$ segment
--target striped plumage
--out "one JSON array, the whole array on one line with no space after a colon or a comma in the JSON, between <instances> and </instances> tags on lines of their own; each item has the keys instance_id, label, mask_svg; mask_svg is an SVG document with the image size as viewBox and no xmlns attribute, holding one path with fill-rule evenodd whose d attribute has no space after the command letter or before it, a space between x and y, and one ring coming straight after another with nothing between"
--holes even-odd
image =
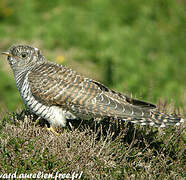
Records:
<instances>
[{"instance_id":1,"label":"striped plumage","mask_svg":"<svg viewBox=\"0 0 186 180\"><path fill-rule=\"evenodd\" d=\"M163 114L158 111L155 105L134 99L128 97L122 94L109 89L98 82L84 77L80 75L76 72L66 67L47 61L37 48L33 48L29 46L13 46L7 54L10 65L13 70L17 86L26 105L37 115L46 119L53 126L65 126L66 122L66 118L73 118L78 117L86 119L89 118L102 118L106 117L130 121L134 123L139 123L143 125L149 125L165 127L167 125L171 125L175 124L178 125L184 120L179 117Z\"/></svg>"}]
</instances>

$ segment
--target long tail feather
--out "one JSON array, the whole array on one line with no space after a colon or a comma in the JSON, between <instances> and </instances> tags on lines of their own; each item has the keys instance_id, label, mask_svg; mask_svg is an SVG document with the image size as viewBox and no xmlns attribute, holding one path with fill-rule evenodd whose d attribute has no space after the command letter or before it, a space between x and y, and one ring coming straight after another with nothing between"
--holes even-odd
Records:
<instances>
[{"instance_id":1,"label":"long tail feather","mask_svg":"<svg viewBox=\"0 0 186 180\"><path fill-rule=\"evenodd\" d=\"M174 115L169 115L162 113L161 113L157 111L152 111L151 116L147 117L130 117L122 118L122 120L126 121L130 121L130 122L139 124L144 125L149 125L159 127L165 127L170 125L174 125L178 126L185 121L184 120L184 119L178 116Z\"/></svg>"}]
</instances>

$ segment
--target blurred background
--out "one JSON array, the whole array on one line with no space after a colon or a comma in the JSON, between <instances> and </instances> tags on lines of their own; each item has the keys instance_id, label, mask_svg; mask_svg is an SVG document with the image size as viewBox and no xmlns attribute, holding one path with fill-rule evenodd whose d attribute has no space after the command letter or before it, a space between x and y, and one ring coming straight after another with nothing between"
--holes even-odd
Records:
<instances>
[{"instance_id":1,"label":"blurred background","mask_svg":"<svg viewBox=\"0 0 186 180\"><path fill-rule=\"evenodd\" d=\"M110 88L153 103L158 103L159 100L173 103L182 108L186 107L186 1L182 0L140 0L116 0L68 0L64 1L58 0L0 0L0 51L6 51L12 44L25 44L34 46L40 49L45 56L50 60L67 66L90 78L100 81ZM0 112L3 108L9 111L14 111L18 108L24 107L23 103L20 97L13 78L13 74L4 56L0 55Z\"/></svg>"}]
</instances>

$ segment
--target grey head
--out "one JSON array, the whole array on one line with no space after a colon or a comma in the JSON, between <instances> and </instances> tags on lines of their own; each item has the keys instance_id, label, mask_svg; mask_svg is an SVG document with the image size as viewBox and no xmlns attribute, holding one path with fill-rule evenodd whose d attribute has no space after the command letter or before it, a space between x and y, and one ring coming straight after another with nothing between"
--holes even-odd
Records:
<instances>
[{"instance_id":1,"label":"grey head","mask_svg":"<svg viewBox=\"0 0 186 180\"><path fill-rule=\"evenodd\" d=\"M45 58L41 53L39 49L26 45L18 45L16 46L12 46L9 50L8 52L4 52L1 54L7 55L7 59L14 73L16 73L16 71L24 71L32 69L35 65L42 63L44 60L45 62Z\"/></svg>"}]
</instances>

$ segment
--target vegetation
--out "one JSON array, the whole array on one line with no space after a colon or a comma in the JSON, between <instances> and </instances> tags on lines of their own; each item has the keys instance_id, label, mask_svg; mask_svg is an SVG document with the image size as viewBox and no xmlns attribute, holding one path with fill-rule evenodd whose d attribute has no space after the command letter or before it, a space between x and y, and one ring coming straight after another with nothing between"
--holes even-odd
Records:
<instances>
[{"instance_id":1,"label":"vegetation","mask_svg":"<svg viewBox=\"0 0 186 180\"><path fill-rule=\"evenodd\" d=\"M186 43L185 24L186 15L185 10L186 2L182 0L144 0L138 1L106 0L68 0L64 1L56 0L29 0L25 1L19 0L0 0L0 51L6 51L12 44L28 44L38 47L48 59L65 64L88 77L101 81L110 88L133 95L139 99L143 99L158 104L171 104L168 112L172 113L177 106L184 117L186 110L186 73L185 69L186 65L185 52ZM5 58L1 56L0 65L0 157L0 174L6 172L36 172L41 170L47 172L61 171L65 172L74 171L83 171L83 179L120 179L124 177L132 179L169 179L173 178L182 179L186 176L185 171L185 136L183 127L161 129L146 127L135 126L128 124L118 125L103 120L100 124L83 121L80 126L73 123L58 137L46 131L45 126L35 124L35 117L29 113L21 112L24 106L15 85L12 72Z\"/></svg>"},{"instance_id":2,"label":"vegetation","mask_svg":"<svg viewBox=\"0 0 186 180\"><path fill-rule=\"evenodd\" d=\"M145 127L129 124L109 122L105 120L100 123L92 121L74 121L70 122L67 128L58 136L46 130L46 127L42 127L42 124L36 125L36 117L29 113L24 112L15 114L3 119L0 125L0 165L1 173L13 173L16 171L18 175L22 173L36 173L41 172L54 174L57 172L64 173L83 172L82 179L165 179L181 179L185 177L185 155L186 151L183 147L186 140L184 137L184 128L179 127L175 127L163 129L159 129L150 127Z\"/></svg>"}]
</instances>

